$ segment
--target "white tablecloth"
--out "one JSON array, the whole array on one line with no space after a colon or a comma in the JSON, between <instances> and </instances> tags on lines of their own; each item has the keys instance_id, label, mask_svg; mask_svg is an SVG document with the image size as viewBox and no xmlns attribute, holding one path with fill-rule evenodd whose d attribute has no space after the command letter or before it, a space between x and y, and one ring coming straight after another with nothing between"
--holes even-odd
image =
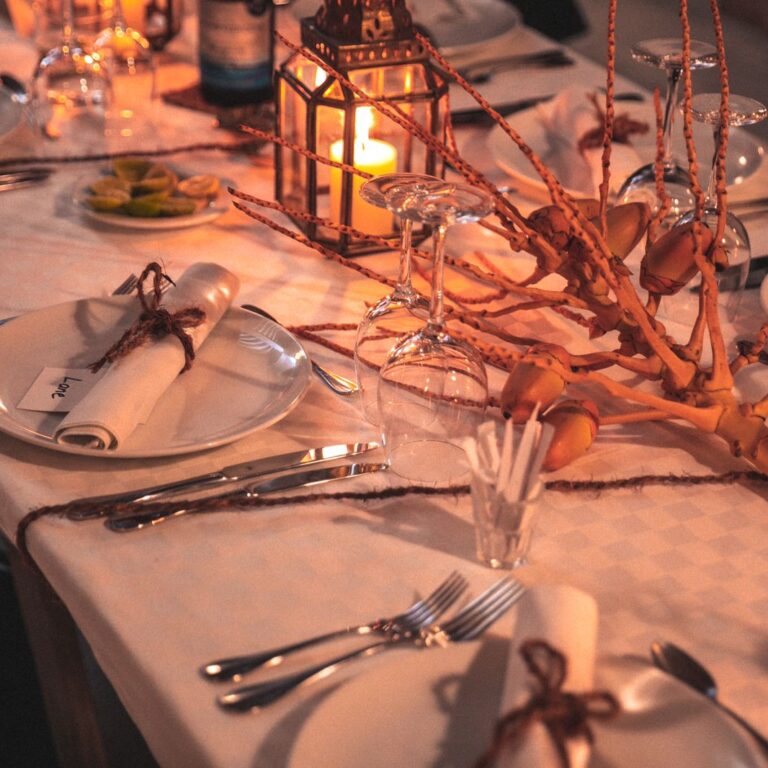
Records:
<instances>
[{"instance_id":1,"label":"white tablecloth","mask_svg":"<svg viewBox=\"0 0 768 768\"><path fill-rule=\"evenodd\" d=\"M110 534L99 521L78 524L58 519L39 520L30 531L31 553L68 607L163 768L290 766L290 748L305 718L331 681L256 716L233 717L216 707L213 687L196 673L200 664L213 658L274 645L352 622L398 611L456 567L479 589L495 577L476 562L469 499L407 498L369 503L324 502L245 513L228 512L190 517L131 535ZM530 565L518 574L525 583L566 582L594 594L600 606L599 654L646 653L650 641L664 637L691 649L716 671L723 698L768 732L768 510L765 486L647 486L599 494L549 493L542 509ZM290 323L357 322L369 300L383 288L263 228L234 209L211 225L186 230L150 233L119 231L88 223L72 206L71 195L83 166L61 166L47 184L1 195L0 212L5 231L0 271L0 317L107 292L131 271L138 272L148 261L161 259L172 275L198 260L216 261L239 275L243 287L238 302L256 302ZM248 457L272 454L302 445L376 437L361 422L355 401L337 398L315 381L303 403L279 424L225 448L180 458L137 461L82 458L49 451L0 435L0 526L10 538L24 512L41 505L181 478ZM559 473L561 477L606 479L652 473L706 473L746 467L729 456L723 443L680 427L658 424L603 430L589 455ZM177 159L199 171L225 176L247 191L269 198L273 191L267 154L261 161L208 151ZM318 360L351 375L350 360L310 346ZM558 81L574 76L600 83L600 69L582 61L578 72L557 72ZM755 250L768 246L768 230L753 226ZM752 294L745 309L758 315L757 297ZM525 96L525 76L510 92Z\"/></svg>"}]
</instances>

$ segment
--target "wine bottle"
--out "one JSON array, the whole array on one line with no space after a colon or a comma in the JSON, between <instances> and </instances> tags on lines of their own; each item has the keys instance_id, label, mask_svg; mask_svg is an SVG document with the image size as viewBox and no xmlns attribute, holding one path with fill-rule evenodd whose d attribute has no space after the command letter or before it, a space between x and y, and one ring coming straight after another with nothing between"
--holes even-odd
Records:
<instances>
[{"instance_id":1,"label":"wine bottle","mask_svg":"<svg viewBox=\"0 0 768 768\"><path fill-rule=\"evenodd\" d=\"M199 58L202 94L207 101L220 105L238 105L270 100L273 93L273 43L274 9L272 0L199 0Z\"/></svg>"}]
</instances>

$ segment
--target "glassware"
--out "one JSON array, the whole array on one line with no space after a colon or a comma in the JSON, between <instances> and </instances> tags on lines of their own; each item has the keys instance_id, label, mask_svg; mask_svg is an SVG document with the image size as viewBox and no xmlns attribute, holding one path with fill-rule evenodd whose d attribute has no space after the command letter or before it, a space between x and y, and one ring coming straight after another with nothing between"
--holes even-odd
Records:
<instances>
[{"instance_id":1,"label":"glassware","mask_svg":"<svg viewBox=\"0 0 768 768\"><path fill-rule=\"evenodd\" d=\"M472 506L475 525L476 552L479 561L494 569L514 569L527 564L529 552L541 496L541 483L537 485L529 497L518 501L510 501L501 493L485 484L483 488L476 487L483 481L473 475L472 482Z\"/></svg>"},{"instance_id":2,"label":"glassware","mask_svg":"<svg viewBox=\"0 0 768 768\"><path fill-rule=\"evenodd\" d=\"M727 311L731 319L735 318L740 300L748 275L751 256L751 248L748 234L744 225L738 217L727 211L724 233L719 244L726 253L730 267L740 267L737 287L724 292L720 295L726 303ZM692 116L697 121L712 125L714 137L714 148L712 166L701 220L713 233L717 230L718 212L717 183L716 174L717 156L721 127L720 103L721 93L697 94L692 101ZM753 99L732 94L729 98L729 126L737 127L750 125L764 120L768 115L768 111L763 104ZM694 220L695 210L690 210L679 219L678 224L684 224Z\"/></svg>"},{"instance_id":3,"label":"glassware","mask_svg":"<svg viewBox=\"0 0 768 768\"><path fill-rule=\"evenodd\" d=\"M39 122L48 138L73 138L81 136L82 132L98 131L98 136L102 134L105 114L110 98L110 80L104 63L98 55L85 50L74 34L73 0L62 0L62 28L61 43L47 52L41 59L34 73L32 86Z\"/></svg>"},{"instance_id":4,"label":"glassware","mask_svg":"<svg viewBox=\"0 0 768 768\"><path fill-rule=\"evenodd\" d=\"M429 301L413 289L411 278L411 243L413 224L412 218L400 218L401 236L399 270L396 284L392 293L384 297L366 312L358 328L355 345L355 365L364 417L373 424L379 425L378 396L378 369L385 363L389 353L399 340L420 328L429 315ZM398 201L404 200L404 193L427 189L432 185L443 185L442 180L431 175L410 173L396 173L379 176L364 183L360 190L361 197L370 204L380 208L386 208L399 217Z\"/></svg>"},{"instance_id":5,"label":"glassware","mask_svg":"<svg viewBox=\"0 0 768 768\"><path fill-rule=\"evenodd\" d=\"M401 341L391 352L379 375L378 398L382 433L388 460L393 471L404 477L434 483L457 479L468 470L462 440L474 435L483 415L488 399L487 378L481 355L472 347L446 331L443 300L445 241L448 228L454 224L478 221L493 209L491 197L468 185L443 182L428 189L406 191L391 201L401 218L422 222L434 228L433 241L434 258L429 320L422 329Z\"/></svg>"},{"instance_id":6,"label":"glassware","mask_svg":"<svg viewBox=\"0 0 768 768\"><path fill-rule=\"evenodd\" d=\"M643 40L632 47L631 54L635 61L666 70L667 76L667 85L663 121L664 143L663 178L666 193L671 203L667 218L671 222L676 220L681 214L694 206L695 201L690 189L690 177L687 169L674 160L671 148L671 135L680 80L683 71L681 42L679 38ZM657 197L654 167L652 163L642 167L630 175L624 182L618 194L618 200L623 203L630 202L646 202L654 213L658 210L659 202ZM717 66L717 52L714 46L692 39L690 64L692 71Z\"/></svg>"},{"instance_id":7,"label":"glassware","mask_svg":"<svg viewBox=\"0 0 768 768\"><path fill-rule=\"evenodd\" d=\"M112 103L107 116L107 135L125 138L144 132L152 132L151 103L155 95L155 64L148 40L137 30L126 24L121 0L114 0L110 24L98 34L93 44L93 50L105 61L111 76L112 88Z\"/></svg>"}]
</instances>

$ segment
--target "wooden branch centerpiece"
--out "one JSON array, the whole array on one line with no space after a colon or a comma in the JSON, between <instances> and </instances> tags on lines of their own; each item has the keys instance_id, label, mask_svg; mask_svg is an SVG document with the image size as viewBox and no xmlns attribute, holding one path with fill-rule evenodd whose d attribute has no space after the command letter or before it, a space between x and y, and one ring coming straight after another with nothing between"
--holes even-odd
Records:
<instances>
[{"instance_id":1,"label":"wooden branch centerpiece","mask_svg":"<svg viewBox=\"0 0 768 768\"><path fill-rule=\"evenodd\" d=\"M763 351L768 335L768 323L763 323L751 341L741 341L730 359L719 318L716 269L727 264L728 255L719 245L725 225L726 201L725 159L728 141L729 87L721 18L716 0L709 0L719 59L722 129L719 134L716 171L719 215L715 232L703 222L704 200L692 130L689 1L680 0L684 95L683 110L688 163L696 205L692 222L666 230L661 225L669 205L662 184L661 106L655 93L657 124L656 176L660 207L655 216L642 202L609 207L608 195L615 114L614 99L617 0L611 0L607 28L608 48L602 134L602 179L597 200L575 200L525 141L423 36L415 35L442 70L472 96L530 162L547 189L552 203L526 216L476 168L460 155L449 123L442 138L429 133L400 106L382 98L372 103L379 114L401 126L468 181L491 194L495 200L494 219L483 224L512 250L531 255L530 274L517 280L481 253L467 259L448 259L447 268L462 281L462 290L446 291L453 332L475 343L488 364L509 372L507 383L496 403L514 421L527 419L535 403L542 403L543 418L555 424L557 435L553 445L558 457L549 467L561 466L587 450L600 425L663 419L678 419L725 439L734 455L744 457L762 472L768 472L768 394L756 402L740 402L734 392L734 376L749 366L765 362ZM567 319L592 340L603 339L586 355L536 339L534 334L521 338L506 331L502 321L532 313L554 313ZM238 208L255 219L302 242L325 257L389 285L392 280L356 262L348 261L313 239L292 232L251 207L267 208L300 219L311 214L231 189ZM685 339L674 339L657 317L659 308L701 275L697 315ZM601 415L592 401L563 400L572 385L597 387L635 407L620 415ZM340 72L305 48L281 37L282 44L325 70L361 99L367 96ZM645 243L637 288L624 259L639 243ZM323 218L321 224L380 244L382 239ZM630 385L609 373L624 370L656 386ZM243 125L245 132L286 146L284 139ZM566 283L557 291L542 282L555 273ZM417 252L417 271L425 269L426 254ZM307 155L302 146L287 145L294 153ZM317 161L332 165L334 161L320 157ZM712 363L703 363L705 348Z\"/></svg>"}]
</instances>

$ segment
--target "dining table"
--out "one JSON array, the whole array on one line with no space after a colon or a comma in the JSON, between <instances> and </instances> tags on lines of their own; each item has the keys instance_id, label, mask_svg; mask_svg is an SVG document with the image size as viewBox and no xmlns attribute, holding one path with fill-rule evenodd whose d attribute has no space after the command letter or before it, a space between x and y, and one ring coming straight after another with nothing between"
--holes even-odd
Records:
<instances>
[{"instance_id":1,"label":"dining table","mask_svg":"<svg viewBox=\"0 0 768 768\"><path fill-rule=\"evenodd\" d=\"M330 741L367 744L382 707L381 729L394 727L393 711L431 723L441 711L450 731L435 737L443 752L428 765L472 765L460 748L472 720L442 712L470 666L481 668L487 648L507 648L514 609L472 646L477 652L439 682L428 668L444 650L397 650L358 661L258 712L233 713L216 704L227 685L205 680L199 670L207 661L272 647L402 610L458 570L477 594L499 576L477 560L470 494L460 488L444 493L411 493L411 482L385 471L347 480L341 490L359 493L360 498L335 498L333 483L299 500L250 509L221 508L118 534L97 518L78 522L53 515L35 521L27 531L28 562L15 547L17 525L32 509L189 478L240 462L321 445L381 440L376 428L362 418L358 396L339 396L313 377L295 403L255 430L244 427L237 436L165 455L107 456L68 452L0 424L0 525L14 569L61 766L114 766L84 675L70 657L87 648L161 768L271 768L339 765L324 752ZM731 455L724 441L677 422L656 421L603 427L589 452L545 480L605 481L609 487L547 490L542 497L529 563L511 574L526 586L569 585L594 596L599 610L597 662L630 656L650 666L649 645L656 640L672 641L700 658L717 677L720 698L768 734L768 485L744 459ZM240 278L233 308L248 303L262 307L291 329L313 361L353 379L354 325L389 288L247 217L223 193L225 210L215 220L184 228L118 228L85 214L75 192L105 165L105 156L143 151L189 173L214 175L228 185L265 199L274 198L274 149L219 127L214 117L157 98L151 107L152 129L129 138L79 135L70 141L46 139L29 123L0 139L0 165L43 164L54 169L46 181L1 193L0 317L19 317L0 326L1 376L8 383L28 352L13 325L40 317L35 327L53 350L76 302L104 300L128 276L157 261L172 278L197 262L216 262ZM598 88L606 81L603 66L570 50L573 66L548 69L504 69L478 87L493 102L549 97L571 83ZM494 129L469 123L455 128L462 151L527 213L543 203L494 159L488 143ZM243 354L199 370L212 433L225 396L249 398L248 383L259 379ZM197 81L195 17L187 15L182 32L159 57L159 92L183 88ZM473 224L449 234L449 254L485 250L500 268L517 257L503 252L490 231ZM7 25L1 30L0 69L28 79L37 52ZM756 289L744 291L732 335L754 333L767 313ZM732 202L764 197L768 179L764 150L755 140L759 168L729 191ZM768 252L768 214L745 216L754 256ZM489 680L463 706L489 714L498 698L499 680ZM532 29L520 28L509 47L523 53L553 46ZM397 255L390 251L353 259L394 277ZM536 330L555 339L579 335L557 316L547 317ZM324 324L344 325L326 333L339 347L317 344L300 330ZM410 681L428 707L421 713L408 709L409 674L419 653L419 670ZM334 702L356 684L357 704L333 719ZM766 390L768 373L758 365L743 386ZM624 71L617 79L616 89L649 98ZM498 394L507 372L489 369L490 392ZM452 89L452 109L471 107L467 95ZM591 392L602 410L619 408L608 395ZM325 658L337 649L308 650L305 661ZM730 472L731 481L693 481ZM386 765L383 755L371 754L368 765ZM384 461L380 449L359 460ZM404 696L393 701L386 679ZM652 475L652 482L614 482ZM663 483L663 475L692 481Z\"/></svg>"}]
</instances>

